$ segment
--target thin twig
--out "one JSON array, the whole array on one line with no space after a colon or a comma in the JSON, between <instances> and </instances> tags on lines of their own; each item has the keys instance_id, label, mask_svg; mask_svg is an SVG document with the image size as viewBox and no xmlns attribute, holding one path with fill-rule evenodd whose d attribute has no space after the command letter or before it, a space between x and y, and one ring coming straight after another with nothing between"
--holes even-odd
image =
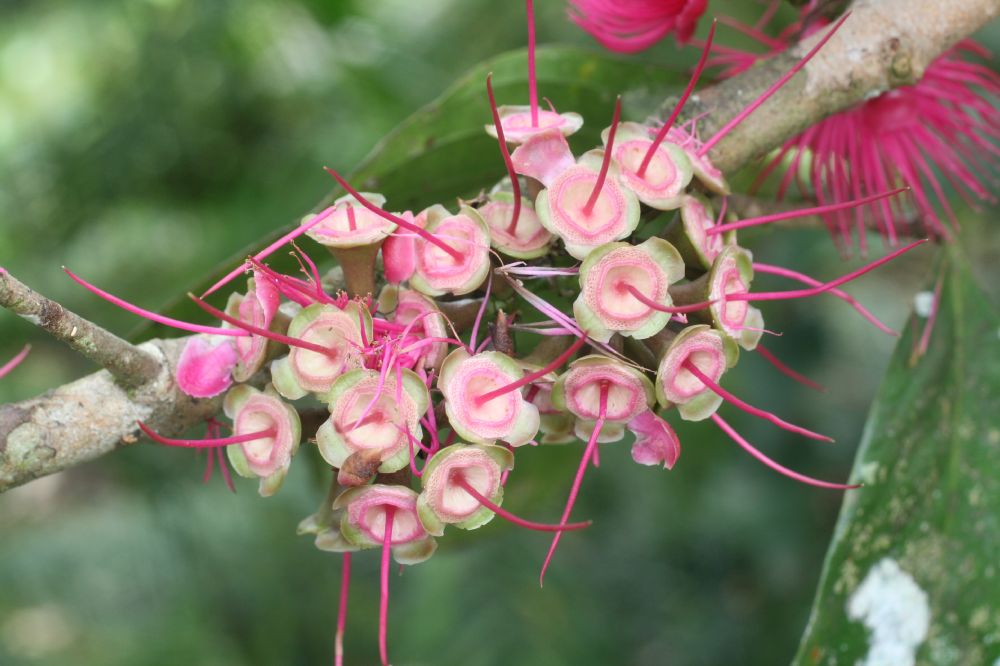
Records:
<instances>
[{"instance_id":1,"label":"thin twig","mask_svg":"<svg viewBox=\"0 0 1000 666\"><path fill-rule=\"evenodd\" d=\"M108 370L122 384L129 387L138 387L159 375L160 365L154 357L124 340L27 287L5 270L0 270L0 305L10 310L43 329L74 350Z\"/></svg>"}]
</instances>

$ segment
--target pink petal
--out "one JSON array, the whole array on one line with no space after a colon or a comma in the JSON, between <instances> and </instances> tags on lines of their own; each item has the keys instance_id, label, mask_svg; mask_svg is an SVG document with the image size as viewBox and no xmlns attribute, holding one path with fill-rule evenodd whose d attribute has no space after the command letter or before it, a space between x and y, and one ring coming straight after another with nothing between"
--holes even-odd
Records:
<instances>
[{"instance_id":1,"label":"pink petal","mask_svg":"<svg viewBox=\"0 0 1000 666\"><path fill-rule=\"evenodd\" d=\"M511 154L511 158L515 171L519 174L537 179L547 187L561 174L576 163L567 141L560 131L554 129L535 134L528 139Z\"/></svg>"},{"instance_id":2,"label":"pink petal","mask_svg":"<svg viewBox=\"0 0 1000 666\"><path fill-rule=\"evenodd\" d=\"M182 391L191 397L204 398L213 397L228 389L232 382L231 373L237 362L237 352L231 340L225 339L213 346L207 338L196 336L188 340L180 356L176 370L175 378Z\"/></svg>"},{"instance_id":3,"label":"pink petal","mask_svg":"<svg viewBox=\"0 0 1000 666\"><path fill-rule=\"evenodd\" d=\"M675 432L667 422L658 416L650 409L637 416L629 422L628 428L635 434L636 438L631 450L631 454L634 461L643 465L657 465L661 464L667 469L672 469L680 456L680 442Z\"/></svg>"}]
</instances>

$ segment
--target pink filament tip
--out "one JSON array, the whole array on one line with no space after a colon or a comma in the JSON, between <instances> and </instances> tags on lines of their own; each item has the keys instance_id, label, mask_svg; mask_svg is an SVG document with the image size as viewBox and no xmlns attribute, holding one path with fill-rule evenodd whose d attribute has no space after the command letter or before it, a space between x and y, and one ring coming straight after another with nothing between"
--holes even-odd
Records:
<instances>
[{"instance_id":1,"label":"pink filament tip","mask_svg":"<svg viewBox=\"0 0 1000 666\"><path fill-rule=\"evenodd\" d=\"M382 666L388 666L387 649L387 629L388 615L390 558L393 523L396 507L385 504L385 520L382 547L379 616L379 653Z\"/></svg>"},{"instance_id":2,"label":"pink filament tip","mask_svg":"<svg viewBox=\"0 0 1000 666\"><path fill-rule=\"evenodd\" d=\"M210 305L194 295L189 293L189 297L202 309L213 316L242 330L283 344L304 349L328 356L334 356L334 351L320 345L296 338L280 334L271 330L255 326L230 315Z\"/></svg>"},{"instance_id":3,"label":"pink filament tip","mask_svg":"<svg viewBox=\"0 0 1000 666\"><path fill-rule=\"evenodd\" d=\"M814 381L797 372L784 363L771 352L758 343L755 350L758 353L775 367L779 372L808 387L821 392L826 392L826 388Z\"/></svg>"},{"instance_id":4,"label":"pink filament tip","mask_svg":"<svg viewBox=\"0 0 1000 666\"><path fill-rule=\"evenodd\" d=\"M188 323L168 317L140 308L94 286L80 278L67 268L63 267L64 272L75 282L107 301L143 318L174 328L191 332L238 337L244 337L250 334L244 330L206 326Z\"/></svg>"},{"instance_id":5,"label":"pink filament tip","mask_svg":"<svg viewBox=\"0 0 1000 666\"><path fill-rule=\"evenodd\" d=\"M697 154L703 156L733 129L758 108L778 90L782 87L812 59L816 54L832 37L839 29L851 14L848 12L836 23L832 27L817 44L780 78L755 100L721 128L718 132L702 145Z\"/></svg>"},{"instance_id":6,"label":"pink filament tip","mask_svg":"<svg viewBox=\"0 0 1000 666\"><path fill-rule=\"evenodd\" d=\"M8 374L22 362L27 356L31 348L31 344L26 344L15 356L2 366L0 366L0 378L2 378Z\"/></svg>"},{"instance_id":7,"label":"pink filament tip","mask_svg":"<svg viewBox=\"0 0 1000 666\"><path fill-rule=\"evenodd\" d=\"M643 294L633 285L626 284L624 287L630 294L645 305L657 311L674 314L681 314L697 312L703 310L712 305L713 301L709 301L681 306L665 306L648 297Z\"/></svg>"},{"instance_id":8,"label":"pink filament tip","mask_svg":"<svg viewBox=\"0 0 1000 666\"><path fill-rule=\"evenodd\" d=\"M526 0L527 27L528 35L528 70L529 92L529 102L531 117L532 127L538 127L539 119L537 87L535 55L535 46L536 42L533 6L533 0Z\"/></svg>"},{"instance_id":9,"label":"pink filament tip","mask_svg":"<svg viewBox=\"0 0 1000 666\"><path fill-rule=\"evenodd\" d=\"M585 449L576 473L565 508L560 521L560 525L565 525L570 515L581 485L586 470L596 451L597 441L606 418L607 407L610 385L609 381L604 380L600 381L599 413L590 438ZM561 538L562 531L555 534L543 564L540 574L539 583L543 587L545 574Z\"/></svg>"},{"instance_id":10,"label":"pink filament tip","mask_svg":"<svg viewBox=\"0 0 1000 666\"><path fill-rule=\"evenodd\" d=\"M344 651L343 642L345 632L351 569L351 552L345 552L342 556L341 581L337 620L337 624L335 640L335 666L343 666Z\"/></svg>"},{"instance_id":11,"label":"pink filament tip","mask_svg":"<svg viewBox=\"0 0 1000 666\"><path fill-rule=\"evenodd\" d=\"M707 62L716 29L717 20L713 19L710 30L701 55L692 76L680 98L675 106L673 111L658 132L654 140L650 146L636 174L639 178L643 177L656 151L662 143L673 124L681 112L687 100L693 91Z\"/></svg>"},{"instance_id":12,"label":"pink filament tip","mask_svg":"<svg viewBox=\"0 0 1000 666\"><path fill-rule=\"evenodd\" d=\"M621 98L619 95L616 100L612 121L600 171L596 182L588 200L582 211L586 215L590 215L604 185L609 168L616 133L620 117L621 107Z\"/></svg>"},{"instance_id":13,"label":"pink filament tip","mask_svg":"<svg viewBox=\"0 0 1000 666\"><path fill-rule=\"evenodd\" d=\"M719 428L728 435L740 446L756 459L768 467L783 475L805 484L823 488L846 490L860 488L861 484L854 485L834 483L816 479L793 471L772 460L754 447L741 436L726 422L717 414L713 414L711 418Z\"/></svg>"},{"instance_id":14,"label":"pink filament tip","mask_svg":"<svg viewBox=\"0 0 1000 666\"><path fill-rule=\"evenodd\" d=\"M505 138L491 82L492 74L488 74L486 81L487 91L494 124L496 131L501 154L511 181L514 200L514 208L511 221L507 229L507 233L514 237L516 231L521 209L521 198L520 185Z\"/></svg>"},{"instance_id":15,"label":"pink filament tip","mask_svg":"<svg viewBox=\"0 0 1000 666\"><path fill-rule=\"evenodd\" d=\"M366 199L356 190L336 171L328 167L323 168L338 184L367 209L385 219L396 224L404 229L420 236L425 240L437 246L458 261L462 261L463 257L461 253L418 225L408 221L376 206Z\"/></svg>"},{"instance_id":16,"label":"pink filament tip","mask_svg":"<svg viewBox=\"0 0 1000 666\"><path fill-rule=\"evenodd\" d=\"M505 519L521 527L537 531L557 532L583 529L590 525L591 521L575 523L565 523L556 525L539 523L521 518L502 508L477 491L463 476L459 475L452 479L456 484L483 506Z\"/></svg>"},{"instance_id":17,"label":"pink filament tip","mask_svg":"<svg viewBox=\"0 0 1000 666\"><path fill-rule=\"evenodd\" d=\"M741 293L725 295L726 300L756 301L761 300L779 300L809 297L829 291L845 283L853 280L928 241L930 239L921 239L914 242L839 278L810 289L795 290L775 292Z\"/></svg>"},{"instance_id":18,"label":"pink filament tip","mask_svg":"<svg viewBox=\"0 0 1000 666\"><path fill-rule=\"evenodd\" d=\"M720 386L698 368L690 359L686 359L682 365L712 391L741 410L768 421L783 429L817 440L832 442L832 438L828 437L789 423L771 413L752 406L737 397Z\"/></svg>"},{"instance_id":19,"label":"pink filament tip","mask_svg":"<svg viewBox=\"0 0 1000 666\"><path fill-rule=\"evenodd\" d=\"M881 331L889 335L898 336L897 332L883 323L851 295L839 289L830 289L829 293L851 305L857 312ZM783 267L754 262L753 267L755 272L777 275L795 280L814 287L821 287L823 283L807 275Z\"/></svg>"},{"instance_id":20,"label":"pink filament tip","mask_svg":"<svg viewBox=\"0 0 1000 666\"><path fill-rule=\"evenodd\" d=\"M163 437L138 420L137 425L149 438L158 443L169 446L188 448L207 448L231 445L268 437L274 437L277 429L271 428L260 431L227 437L195 440L189 439L175 439Z\"/></svg>"},{"instance_id":21,"label":"pink filament tip","mask_svg":"<svg viewBox=\"0 0 1000 666\"><path fill-rule=\"evenodd\" d=\"M491 400L530 384L561 366L586 343L587 339L579 336L572 345L551 362L542 368L532 372L515 381L474 398L477 404L481 405Z\"/></svg>"},{"instance_id":22,"label":"pink filament tip","mask_svg":"<svg viewBox=\"0 0 1000 666\"><path fill-rule=\"evenodd\" d=\"M712 235L723 233L733 230L756 226L779 221L812 215L820 215L837 211L861 206L911 190L908 186L894 190L874 195L860 199L791 211L787 211L759 217L740 220L712 227L705 233Z\"/></svg>"}]
</instances>

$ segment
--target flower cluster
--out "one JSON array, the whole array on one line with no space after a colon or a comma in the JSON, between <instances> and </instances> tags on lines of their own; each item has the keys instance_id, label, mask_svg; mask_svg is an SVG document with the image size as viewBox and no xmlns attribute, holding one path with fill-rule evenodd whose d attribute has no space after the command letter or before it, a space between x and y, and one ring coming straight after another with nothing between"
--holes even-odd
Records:
<instances>
[{"instance_id":1,"label":"flower cluster","mask_svg":"<svg viewBox=\"0 0 1000 666\"><path fill-rule=\"evenodd\" d=\"M69 274L93 292L161 323L193 332L177 365L179 387L196 398L221 395L233 434L220 437L221 422L212 421L206 440L168 439L142 426L160 444L223 450L238 475L257 480L263 497L278 492L303 441L299 412L306 400L324 405L324 417L309 448L336 472L330 494L300 527L321 549L345 554L337 659L341 657L351 553L381 548L380 658L387 664L386 634L390 558L407 566L430 558L447 529L477 529L499 516L524 527L553 533L542 576L564 532L588 526L569 520L586 471L599 463L599 445L633 440L631 455L638 464L675 467L681 446L667 416L693 421L711 419L751 455L785 476L820 487L849 487L805 477L764 456L717 414L723 401L807 438L828 439L745 402L721 386L744 351L758 351L795 376L760 345L765 319L753 302L834 294L884 328L869 312L837 287L908 249L912 245L826 284L784 268L758 263L737 240L737 230L781 217L738 220L726 212L727 182L708 157L710 148L794 74L825 40L760 98L704 142L689 125L674 125L710 53L707 49L674 114L659 128L620 121L620 101L600 146L576 156L565 139L583 124L580 115L539 109L532 70L528 106L497 106L489 77L485 83L493 119L486 127L510 173L476 200L451 209L437 203L419 212L389 212L381 194L359 192L335 171L328 170L347 194L248 261L193 302L222 322L219 326L191 324L139 309ZM585 442L561 517L557 524L541 524L515 516L501 506L516 459L528 445L568 443ZM303 235L332 250L348 290L332 290L309 255L295 247L303 273L289 276L267 265L268 255ZM785 292L752 292L755 272L778 274L807 286ZM246 271L250 273L245 293L232 294L223 310L203 300ZM492 309L497 323L484 325Z\"/></svg>"}]
</instances>

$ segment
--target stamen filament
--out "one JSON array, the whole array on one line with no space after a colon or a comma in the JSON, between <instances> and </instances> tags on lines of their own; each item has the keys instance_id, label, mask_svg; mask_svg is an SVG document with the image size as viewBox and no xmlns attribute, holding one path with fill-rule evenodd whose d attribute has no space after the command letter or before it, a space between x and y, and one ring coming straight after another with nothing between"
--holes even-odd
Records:
<instances>
[{"instance_id":1,"label":"stamen filament","mask_svg":"<svg viewBox=\"0 0 1000 666\"><path fill-rule=\"evenodd\" d=\"M821 392L826 392L826 388L814 381L797 372L788 366L779 359L771 352L758 343L755 349L760 355L768 361L781 373L808 387Z\"/></svg>"},{"instance_id":2,"label":"stamen filament","mask_svg":"<svg viewBox=\"0 0 1000 666\"><path fill-rule=\"evenodd\" d=\"M608 140L606 144L601 168L596 182L585 206L583 207L582 212L585 216L589 216L592 212L606 179L610 164L616 132L620 117L621 107L621 96L619 95L616 100L612 121L609 132Z\"/></svg>"},{"instance_id":3,"label":"stamen filament","mask_svg":"<svg viewBox=\"0 0 1000 666\"><path fill-rule=\"evenodd\" d=\"M102 290L79 277L67 268L63 267L64 272L75 282L96 295L136 315L170 327L191 332L238 337L246 337L250 333L237 329L231 329L193 324L161 315L144 309L127 302L122 299Z\"/></svg>"},{"instance_id":4,"label":"stamen filament","mask_svg":"<svg viewBox=\"0 0 1000 666\"><path fill-rule=\"evenodd\" d=\"M506 232L512 236L516 235L517 224L521 210L521 197L520 184L508 149L491 82L492 73L487 76L486 83L488 96L501 154L511 182L514 200L512 218ZM537 126L537 109L535 122Z\"/></svg>"},{"instance_id":5,"label":"stamen filament","mask_svg":"<svg viewBox=\"0 0 1000 666\"><path fill-rule=\"evenodd\" d=\"M600 384L599 413L590 438L585 449L570 491L567 503L560 521L560 525L564 525L569 518L586 470L596 451L597 441L606 418L608 398L611 384L606 380L602 380ZM562 531L555 534L542 567L539 580L541 586L543 586L545 573L561 538Z\"/></svg>"},{"instance_id":6,"label":"stamen filament","mask_svg":"<svg viewBox=\"0 0 1000 666\"><path fill-rule=\"evenodd\" d=\"M721 387L697 367L690 359L686 359L681 366L689 371L712 391L741 410L768 421L783 429L800 434L813 439L832 442L832 438L828 437L789 423L771 413L752 406Z\"/></svg>"},{"instance_id":7,"label":"stamen filament","mask_svg":"<svg viewBox=\"0 0 1000 666\"><path fill-rule=\"evenodd\" d=\"M314 218L292 230L275 241L259 252L253 255L254 260L261 261L288 242L305 233L337 211L335 206L331 206L318 213ZM245 264L241 264L217 282L202 294L202 298L207 297L245 271Z\"/></svg>"},{"instance_id":8,"label":"stamen filament","mask_svg":"<svg viewBox=\"0 0 1000 666\"><path fill-rule=\"evenodd\" d=\"M2 378L8 374L22 362L27 356L31 348L31 344L26 344L15 356L2 366L0 366L0 378Z\"/></svg>"},{"instance_id":9,"label":"stamen filament","mask_svg":"<svg viewBox=\"0 0 1000 666\"><path fill-rule=\"evenodd\" d=\"M823 488L846 490L859 488L862 484L853 485L836 483L819 480L793 471L772 460L754 447L741 436L726 422L717 414L712 414L711 418L719 428L728 435L740 446L756 459L768 467L783 475L805 484Z\"/></svg>"},{"instance_id":10,"label":"stamen filament","mask_svg":"<svg viewBox=\"0 0 1000 666\"><path fill-rule=\"evenodd\" d=\"M795 290L776 292L767 292L726 294L724 299L729 300L757 301L762 300L779 300L810 297L831 290L864 274L928 241L930 239L921 239L895 251L858 269L839 278L811 289Z\"/></svg>"},{"instance_id":11,"label":"stamen filament","mask_svg":"<svg viewBox=\"0 0 1000 666\"><path fill-rule=\"evenodd\" d=\"M483 506L492 511L499 516L521 527L538 531L555 532L582 529L591 525L592 521L556 525L539 523L521 518L504 509L490 500L479 492L467 481L463 475L458 475L452 479L458 486Z\"/></svg>"},{"instance_id":12,"label":"stamen filament","mask_svg":"<svg viewBox=\"0 0 1000 666\"><path fill-rule=\"evenodd\" d=\"M337 182L344 189L366 208L383 218L396 224L400 227L418 235L425 240L437 246L459 262L463 259L463 254L421 227L401 217L384 210L373 204L365 198L356 190L336 171L328 167L323 167Z\"/></svg>"},{"instance_id":13,"label":"stamen filament","mask_svg":"<svg viewBox=\"0 0 1000 666\"><path fill-rule=\"evenodd\" d=\"M861 206L911 190L909 187L902 187L895 190L848 201L814 207L771 214L754 218L749 218L712 227L705 231L709 236L734 230L766 224L778 221L811 215L818 215Z\"/></svg>"},{"instance_id":14,"label":"stamen filament","mask_svg":"<svg viewBox=\"0 0 1000 666\"><path fill-rule=\"evenodd\" d=\"M542 368L532 372L517 380L506 385L475 397L475 402L479 405L518 389L537 380L561 366L586 343L586 338L577 338L569 347L551 362Z\"/></svg>"},{"instance_id":15,"label":"stamen filament","mask_svg":"<svg viewBox=\"0 0 1000 666\"><path fill-rule=\"evenodd\" d=\"M347 214L349 229L351 231L356 231L357 227L356 222L356 218L352 203L351 205L348 201L346 214Z\"/></svg>"},{"instance_id":16,"label":"stamen filament","mask_svg":"<svg viewBox=\"0 0 1000 666\"><path fill-rule=\"evenodd\" d=\"M716 29L717 19L713 19L707 39L700 58L690 80L670 116L663 124L649 148L635 175L642 179L654 155L682 110L693 90L707 62Z\"/></svg>"},{"instance_id":17,"label":"stamen filament","mask_svg":"<svg viewBox=\"0 0 1000 666\"><path fill-rule=\"evenodd\" d=\"M753 102L745 108L727 123L714 135L700 147L697 153L698 157L703 157L723 138L783 86L810 61L823 46L829 41L851 14L849 11L839 20L832 27L821 40L792 67Z\"/></svg>"},{"instance_id":18,"label":"stamen filament","mask_svg":"<svg viewBox=\"0 0 1000 666\"><path fill-rule=\"evenodd\" d=\"M275 427L260 431L220 438L202 439L174 439L161 436L139 420L136 424L149 438L158 443L169 446L188 448L207 448L224 446L246 442L268 437L273 437L278 433Z\"/></svg>"},{"instance_id":19,"label":"stamen filament","mask_svg":"<svg viewBox=\"0 0 1000 666\"><path fill-rule=\"evenodd\" d=\"M379 616L379 653L382 666L388 666L387 651L387 622L388 618L390 549L392 537L392 529L396 507L389 505L385 505L384 533L382 543L380 593Z\"/></svg>"},{"instance_id":20,"label":"stamen filament","mask_svg":"<svg viewBox=\"0 0 1000 666\"><path fill-rule=\"evenodd\" d=\"M532 127L534 128L538 127L539 119L536 72L535 53L536 39L533 6L533 0L526 0L527 27L528 37L528 53L527 57L528 63L529 101Z\"/></svg>"},{"instance_id":21,"label":"stamen filament","mask_svg":"<svg viewBox=\"0 0 1000 666\"><path fill-rule=\"evenodd\" d=\"M691 313L703 310L710 306L714 301L701 302L693 304L681 306L665 306L649 298L643 294L633 285L624 284L625 289L634 297L645 305L657 311L674 314L682 314Z\"/></svg>"},{"instance_id":22,"label":"stamen filament","mask_svg":"<svg viewBox=\"0 0 1000 666\"><path fill-rule=\"evenodd\" d=\"M344 655L343 642L345 631L349 589L351 570L351 552L343 552L342 557L341 582L338 609L337 622L337 626L335 638L335 666L343 666L343 659Z\"/></svg>"},{"instance_id":23,"label":"stamen filament","mask_svg":"<svg viewBox=\"0 0 1000 666\"><path fill-rule=\"evenodd\" d=\"M284 344L311 351L328 356L334 356L334 351L323 346L300 339L284 335L250 324L228 314L210 305L189 292L189 297L203 310L217 318L238 327L247 332Z\"/></svg>"},{"instance_id":24,"label":"stamen filament","mask_svg":"<svg viewBox=\"0 0 1000 666\"><path fill-rule=\"evenodd\" d=\"M898 336L899 334L876 318L873 314L852 296L839 289L830 289L829 293L848 303L860 314L877 328L890 335ZM754 272L777 275L797 280L814 287L822 287L823 283L807 275L782 267L758 263L753 263Z\"/></svg>"}]
</instances>

